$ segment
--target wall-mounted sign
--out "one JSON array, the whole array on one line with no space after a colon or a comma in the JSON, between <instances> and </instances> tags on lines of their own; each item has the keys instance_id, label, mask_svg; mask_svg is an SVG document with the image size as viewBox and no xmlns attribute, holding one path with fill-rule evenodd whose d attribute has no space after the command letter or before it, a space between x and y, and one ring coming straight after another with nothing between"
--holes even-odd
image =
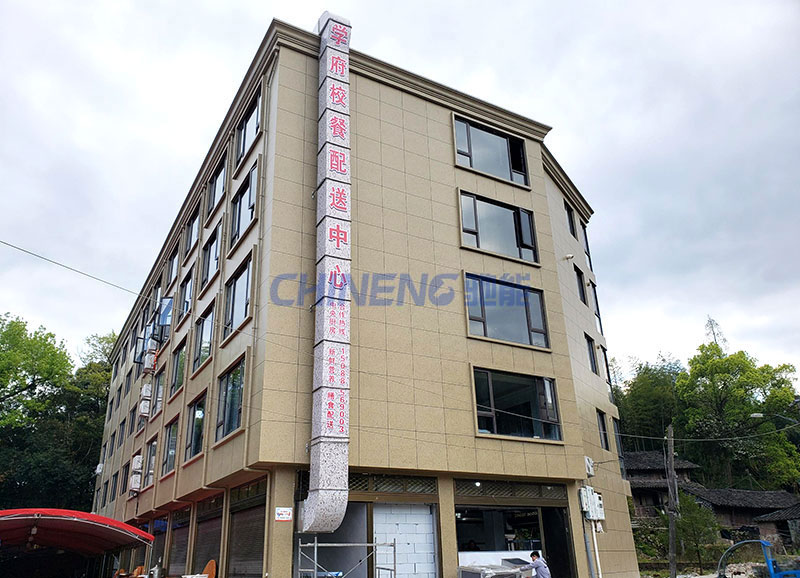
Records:
<instances>
[{"instance_id":1,"label":"wall-mounted sign","mask_svg":"<svg viewBox=\"0 0 800 578\"><path fill-rule=\"evenodd\" d=\"M275 507L275 521L282 522L291 522L293 519L293 508L289 507Z\"/></svg>"}]
</instances>

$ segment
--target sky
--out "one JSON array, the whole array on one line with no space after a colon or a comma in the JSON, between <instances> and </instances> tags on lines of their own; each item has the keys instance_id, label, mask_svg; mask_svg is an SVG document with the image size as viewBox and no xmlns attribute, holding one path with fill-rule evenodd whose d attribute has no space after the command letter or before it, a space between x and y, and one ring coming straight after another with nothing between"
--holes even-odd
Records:
<instances>
[{"instance_id":1,"label":"sky","mask_svg":"<svg viewBox=\"0 0 800 578\"><path fill-rule=\"evenodd\" d=\"M0 238L138 292L154 260L231 101L273 17L311 31L324 9L343 15L353 22L352 48L554 127L545 142L597 213L588 226L609 353L624 365L667 354L685 363L706 338L704 326L709 315L719 323L732 350L744 349L763 363L800 365L800 194L800 68L800 1L608 2L523 0L498 3L449 1L223 2L2 0L0 14ZM86 335L121 329L134 297L0 245L0 314L7 312L54 332L77 358Z\"/></svg>"}]
</instances>

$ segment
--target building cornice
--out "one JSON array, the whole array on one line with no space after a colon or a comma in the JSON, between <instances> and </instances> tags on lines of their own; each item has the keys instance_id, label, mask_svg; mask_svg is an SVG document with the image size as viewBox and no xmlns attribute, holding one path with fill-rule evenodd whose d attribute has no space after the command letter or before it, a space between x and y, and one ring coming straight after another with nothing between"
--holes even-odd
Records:
<instances>
[{"instance_id":1,"label":"building cornice","mask_svg":"<svg viewBox=\"0 0 800 578\"><path fill-rule=\"evenodd\" d=\"M546 145L542 144L542 157L544 169L550 177L554 180L568 200L586 223L594 212L589 204L555 158Z\"/></svg>"}]
</instances>

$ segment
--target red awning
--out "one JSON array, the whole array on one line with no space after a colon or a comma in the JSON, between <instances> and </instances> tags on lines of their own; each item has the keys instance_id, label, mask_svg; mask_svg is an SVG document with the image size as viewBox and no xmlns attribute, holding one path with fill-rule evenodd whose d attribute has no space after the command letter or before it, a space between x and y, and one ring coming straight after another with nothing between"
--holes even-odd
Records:
<instances>
[{"instance_id":1,"label":"red awning","mask_svg":"<svg viewBox=\"0 0 800 578\"><path fill-rule=\"evenodd\" d=\"M0 510L0 547L19 546L29 544L72 551L87 555L99 554L112 549L137 543L148 544L154 540L152 535L137 528L114 519L79 511L55 509L18 509L14 510Z\"/></svg>"}]
</instances>

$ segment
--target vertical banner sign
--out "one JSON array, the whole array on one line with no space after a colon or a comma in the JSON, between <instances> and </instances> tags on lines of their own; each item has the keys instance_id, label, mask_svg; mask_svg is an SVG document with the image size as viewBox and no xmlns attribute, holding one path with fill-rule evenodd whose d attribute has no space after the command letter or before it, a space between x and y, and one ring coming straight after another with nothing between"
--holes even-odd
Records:
<instances>
[{"instance_id":1,"label":"vertical banner sign","mask_svg":"<svg viewBox=\"0 0 800 578\"><path fill-rule=\"evenodd\" d=\"M302 532L334 532L339 526L344 516L348 499L348 473L350 358L351 207L350 63L349 56L351 29L349 20L324 12L317 27L320 32L318 134L316 258L317 262L317 289L315 309L315 333L312 419L309 494L302 507L300 524Z\"/></svg>"}]
</instances>

